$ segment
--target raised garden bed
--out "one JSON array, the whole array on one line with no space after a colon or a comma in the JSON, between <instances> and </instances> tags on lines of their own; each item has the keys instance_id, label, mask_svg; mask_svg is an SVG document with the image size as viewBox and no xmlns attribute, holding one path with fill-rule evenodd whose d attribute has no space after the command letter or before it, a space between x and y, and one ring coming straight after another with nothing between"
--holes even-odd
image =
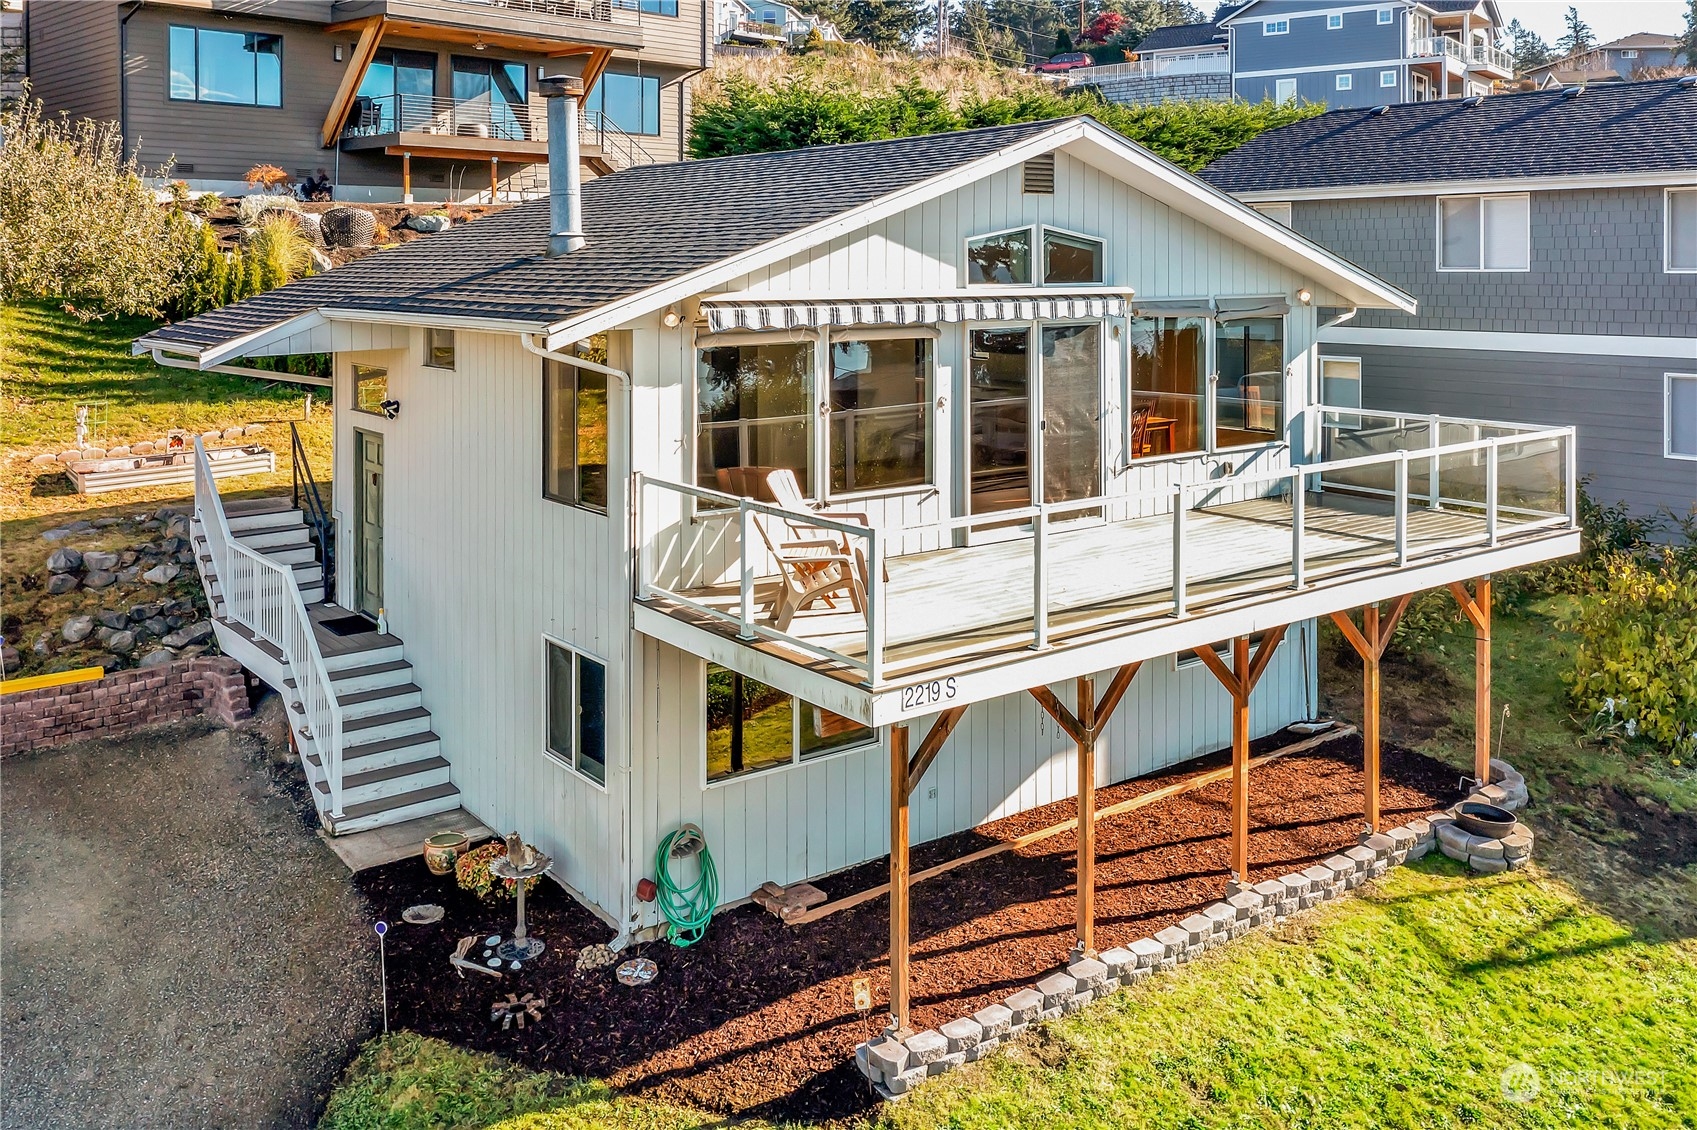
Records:
<instances>
[{"instance_id":1,"label":"raised garden bed","mask_svg":"<svg viewBox=\"0 0 1697 1130\"><path fill-rule=\"evenodd\" d=\"M394 923L408 904L429 901L445 905L444 921L428 927L395 926L388 938L391 1023L511 1057L529 1066L588 1076L718 1112L797 1118L845 1116L868 1108L872 1097L851 1059L857 1044L881 1030L886 1020L888 903L882 896L803 926L789 927L751 904L719 915L702 943L682 951L662 942L639 948L660 967L655 983L642 989L619 985L610 967L578 976L573 967L578 948L607 940L611 931L552 884L544 883L529 901L531 930L552 948L539 962L500 981L451 973L446 960L458 936L510 930L512 905L478 903L413 859L361 874L356 881L375 912ZM1073 942L1072 835L1064 834L957 869L913 889L914 1027L930 1027L969 1013L1062 965ZM1111 948L1175 923L1223 895L1229 844L1229 783L1220 781L1098 824L1098 946ZM1251 777L1251 879L1272 878L1356 845L1361 827L1361 741L1343 737L1315 752L1291 755L1258 768ZM1384 754L1382 810L1391 825L1437 810L1456 800L1454 770L1417 754L1388 746ZM915 871L1068 817L1074 804L1064 801L913 849ZM489 1007L496 996L529 991L548 999L544 1018L520 1031L490 1026ZM1218 753L1162 774L1097 791L1103 807L1226 763ZM834 900L887 880L887 862L876 861L816 882ZM871 978L874 1008L863 1014L853 1009L853 979ZM1256 745L1257 754L1294 740L1281 734Z\"/></svg>"},{"instance_id":2,"label":"raised garden bed","mask_svg":"<svg viewBox=\"0 0 1697 1130\"><path fill-rule=\"evenodd\" d=\"M177 483L188 483L194 480L194 452L190 448L155 454L126 456L74 461L66 465L66 470L79 493L92 494ZM240 447L206 449L214 480L275 471L275 453L262 445L253 444Z\"/></svg>"}]
</instances>

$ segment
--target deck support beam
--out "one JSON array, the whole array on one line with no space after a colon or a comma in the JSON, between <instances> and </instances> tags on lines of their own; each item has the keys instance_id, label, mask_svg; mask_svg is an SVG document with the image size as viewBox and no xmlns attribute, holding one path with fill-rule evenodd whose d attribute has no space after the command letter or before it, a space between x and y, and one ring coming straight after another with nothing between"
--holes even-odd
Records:
<instances>
[{"instance_id":1,"label":"deck support beam","mask_svg":"<svg viewBox=\"0 0 1697 1130\"><path fill-rule=\"evenodd\" d=\"M939 716L910 759L908 725L892 725L889 737L891 818L890 887L890 1022L887 1032L903 1039L909 1032L910 989L909 951L910 917L909 815L912 792L964 715L966 706L950 708Z\"/></svg>"},{"instance_id":2,"label":"deck support beam","mask_svg":"<svg viewBox=\"0 0 1697 1130\"><path fill-rule=\"evenodd\" d=\"M383 37L386 21L383 16L372 16L356 24L340 25L327 30L336 31L359 29L359 36L353 47L350 58L331 101L321 128L321 147L328 147L338 142L359 87Z\"/></svg>"},{"instance_id":3,"label":"deck support beam","mask_svg":"<svg viewBox=\"0 0 1697 1130\"><path fill-rule=\"evenodd\" d=\"M1094 694L1094 680L1087 676L1076 679L1076 716L1046 687L1029 688L1029 693L1077 745L1078 786L1075 822L1076 858L1076 956L1095 957L1094 942L1095 786L1097 742L1141 665L1140 661L1120 667L1099 701Z\"/></svg>"},{"instance_id":4,"label":"deck support beam","mask_svg":"<svg viewBox=\"0 0 1697 1130\"><path fill-rule=\"evenodd\" d=\"M1378 603L1367 605L1362 612L1363 627L1358 630L1347 612L1338 610L1330 615L1363 662L1364 809L1368 831L1376 833L1380 831L1381 661L1396 627L1409 606L1413 594L1405 594L1395 602L1389 615L1382 620Z\"/></svg>"},{"instance_id":5,"label":"deck support beam","mask_svg":"<svg viewBox=\"0 0 1697 1130\"><path fill-rule=\"evenodd\" d=\"M1250 724L1249 699L1285 634L1287 625L1265 632L1259 645L1251 652L1249 636L1241 636L1232 640L1232 662L1229 668L1211 646L1193 648L1194 652L1232 696L1232 754L1231 801L1232 835L1230 854L1231 878L1246 883L1249 875L1248 823L1249 730Z\"/></svg>"},{"instance_id":6,"label":"deck support beam","mask_svg":"<svg viewBox=\"0 0 1697 1130\"><path fill-rule=\"evenodd\" d=\"M1477 786L1484 786L1490 782L1491 728L1491 580L1488 575L1475 580L1473 593L1469 593L1464 582L1451 582L1448 587L1464 615L1473 626L1475 635L1475 764L1473 776Z\"/></svg>"}]
</instances>

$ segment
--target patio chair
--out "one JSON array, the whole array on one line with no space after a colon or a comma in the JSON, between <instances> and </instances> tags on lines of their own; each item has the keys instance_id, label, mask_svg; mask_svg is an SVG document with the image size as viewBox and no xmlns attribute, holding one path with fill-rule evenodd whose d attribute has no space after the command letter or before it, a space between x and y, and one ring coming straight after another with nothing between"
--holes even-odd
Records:
<instances>
[{"instance_id":1,"label":"patio chair","mask_svg":"<svg viewBox=\"0 0 1697 1130\"><path fill-rule=\"evenodd\" d=\"M765 477L765 486L773 501L785 511L859 525L870 529L871 523L865 512L827 511L814 508L807 500L793 471L787 468L777 468L769 471ZM835 539L840 553L861 552L859 548L851 545L849 534L808 523L804 519L796 520L786 519L792 538L802 540ZM885 582L889 580L887 563L881 571Z\"/></svg>"},{"instance_id":2,"label":"patio chair","mask_svg":"<svg viewBox=\"0 0 1697 1130\"><path fill-rule=\"evenodd\" d=\"M753 523L778 567L778 593L769 610L769 621L777 631L787 632L795 614L823 600L829 608L836 608L833 597L847 595L856 614L865 615L865 559L860 551L845 552L841 538L819 538L795 541L773 541L765 516L757 516Z\"/></svg>"}]
</instances>

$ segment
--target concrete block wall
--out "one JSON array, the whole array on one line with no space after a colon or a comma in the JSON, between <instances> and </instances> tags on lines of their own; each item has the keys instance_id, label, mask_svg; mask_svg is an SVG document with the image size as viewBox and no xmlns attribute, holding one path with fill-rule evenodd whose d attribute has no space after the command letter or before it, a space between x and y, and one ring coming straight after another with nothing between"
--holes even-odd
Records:
<instances>
[{"instance_id":1,"label":"concrete block wall","mask_svg":"<svg viewBox=\"0 0 1697 1130\"><path fill-rule=\"evenodd\" d=\"M1108 101L1125 104L1151 104L1166 101L1229 100L1231 96L1231 80L1228 74L1213 74L1166 75L1146 77L1132 77L1102 80L1099 84L1100 91Z\"/></svg>"},{"instance_id":2,"label":"concrete block wall","mask_svg":"<svg viewBox=\"0 0 1697 1130\"><path fill-rule=\"evenodd\" d=\"M251 716L244 670L234 659L220 656L195 658L118 672L99 680L0 695L0 756L11 756L89 738L125 735L151 725L208 714L226 726Z\"/></svg>"}]
</instances>

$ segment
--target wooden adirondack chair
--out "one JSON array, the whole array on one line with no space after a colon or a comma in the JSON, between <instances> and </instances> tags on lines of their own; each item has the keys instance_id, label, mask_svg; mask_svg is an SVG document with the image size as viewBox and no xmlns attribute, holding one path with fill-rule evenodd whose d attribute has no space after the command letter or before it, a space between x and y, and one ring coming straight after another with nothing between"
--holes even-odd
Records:
<instances>
[{"instance_id":1,"label":"wooden adirondack chair","mask_svg":"<svg viewBox=\"0 0 1697 1130\"><path fill-rule=\"evenodd\" d=\"M766 488L778 506L797 515L795 519L785 519L793 540L833 540L837 543L839 552L864 557L864 548L853 543L848 535L838 531L808 523L805 517L813 516L870 528L871 523L865 512L827 511L814 508L806 499L792 470L780 467L769 472L765 479ZM881 570L884 582L890 580L887 563Z\"/></svg>"},{"instance_id":2,"label":"wooden adirondack chair","mask_svg":"<svg viewBox=\"0 0 1697 1130\"><path fill-rule=\"evenodd\" d=\"M847 550L843 536L832 531L833 537L793 540L774 540L768 528L768 517L760 515L752 522L779 569L779 591L769 610L770 623L779 631L787 631L796 613L807 609L822 600L830 607L836 607L833 597L846 595L857 613L865 615L865 556L858 550Z\"/></svg>"}]
</instances>

